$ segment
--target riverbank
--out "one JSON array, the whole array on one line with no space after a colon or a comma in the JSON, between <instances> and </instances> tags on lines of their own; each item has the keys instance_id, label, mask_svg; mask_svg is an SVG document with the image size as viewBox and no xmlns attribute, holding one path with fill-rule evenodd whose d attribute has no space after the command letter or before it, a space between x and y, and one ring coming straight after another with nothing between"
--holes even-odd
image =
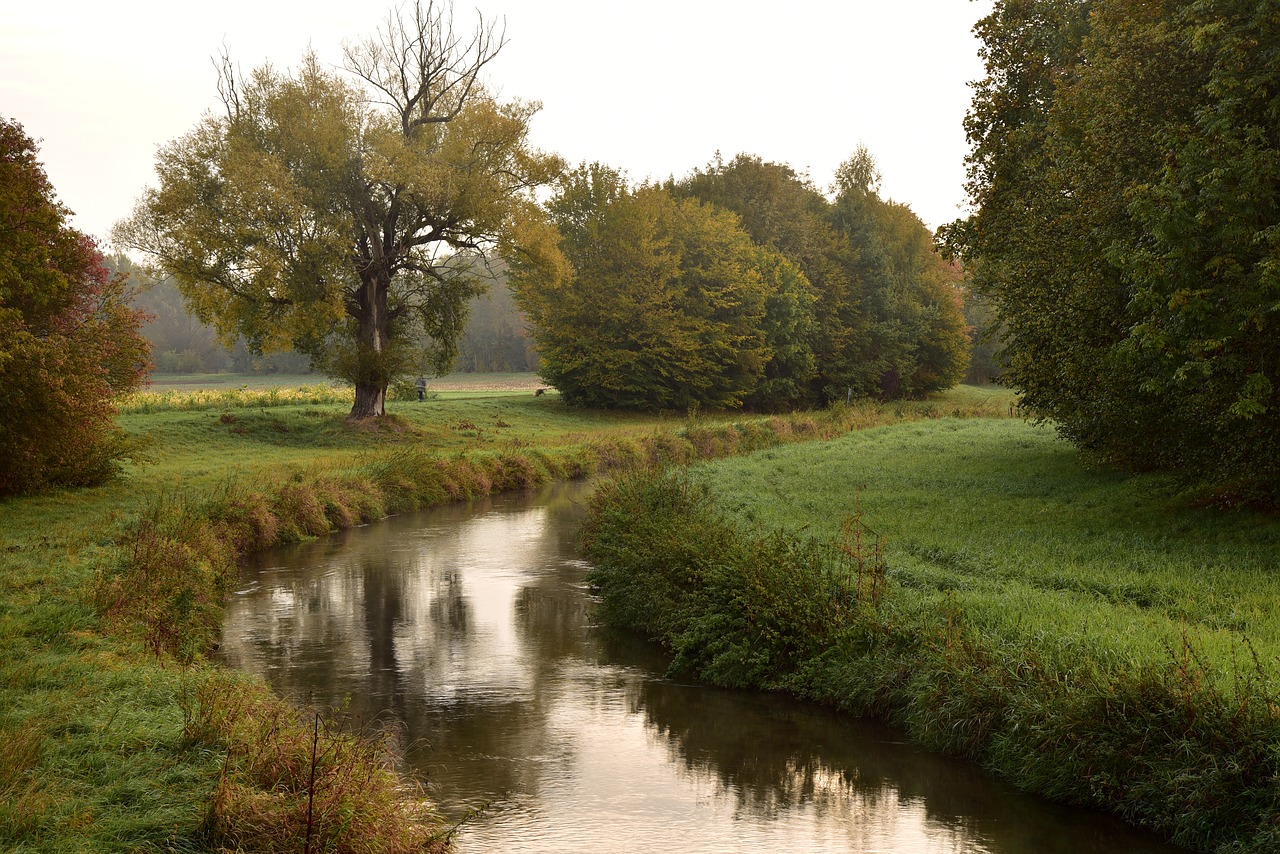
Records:
<instances>
[{"instance_id":1,"label":"riverbank","mask_svg":"<svg viewBox=\"0 0 1280 854\"><path fill-rule=\"evenodd\" d=\"M250 401L210 396L194 408L176 399L121 415L120 422L139 445L139 455L121 480L98 489L62 492L0 503L0 844L31 851L198 850L274 839L284 850L342 829L364 837L386 830L385 851L409 846L440 830L420 793L381 771L394 764L393 743L350 736L203 662L220 620L220 598L235 577L237 560L251 551L447 501L659 460L685 462L835 435L875 424L962 414L986 416L1002 413L1009 403L1001 393L962 388L931 401L899 405L842 407L831 412L756 419L708 416L695 420L568 410L553 394L394 403L378 425L349 425L344 403L294 402L286 392Z\"/></svg>"},{"instance_id":2,"label":"riverbank","mask_svg":"<svg viewBox=\"0 0 1280 854\"><path fill-rule=\"evenodd\" d=\"M942 420L855 432L829 442L767 450L751 457L697 466L686 475L632 477L600 490L587 531L609 619L663 641L675 653L677 670L718 684L781 690L898 724L926 747L973 758L1022 787L1065 802L1101 807L1199 851L1280 852L1280 715L1280 579L1280 526L1273 517L1190 508L1165 480L1090 470L1050 432L1013 420Z\"/></svg>"}]
</instances>

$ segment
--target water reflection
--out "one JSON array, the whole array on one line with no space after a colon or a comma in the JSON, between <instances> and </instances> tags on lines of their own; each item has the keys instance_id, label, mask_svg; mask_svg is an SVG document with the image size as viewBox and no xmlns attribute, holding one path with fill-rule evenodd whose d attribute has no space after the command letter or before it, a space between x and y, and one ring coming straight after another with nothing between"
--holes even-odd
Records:
<instances>
[{"instance_id":1,"label":"water reflection","mask_svg":"<svg viewBox=\"0 0 1280 854\"><path fill-rule=\"evenodd\" d=\"M1102 816L1047 805L992 781L972 766L919 752L882 727L774 697L678 684L660 678L662 664L651 647L595 629L576 546L580 485L560 485L531 498L503 497L392 520L263 557L229 605L222 649L228 664L261 674L280 691L305 701L345 709L366 720L398 722L410 738L405 759L428 776L443 808L454 816L485 802L493 805L460 835L459 851L627 851L659 847L714 852L804 850L871 852L1162 852L1174 850Z\"/></svg>"}]
</instances>

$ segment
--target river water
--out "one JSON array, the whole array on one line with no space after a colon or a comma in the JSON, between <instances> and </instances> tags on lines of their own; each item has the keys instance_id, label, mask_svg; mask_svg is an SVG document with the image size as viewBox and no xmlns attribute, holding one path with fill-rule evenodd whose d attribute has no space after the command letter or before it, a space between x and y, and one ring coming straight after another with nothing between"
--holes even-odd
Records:
<instances>
[{"instance_id":1,"label":"river water","mask_svg":"<svg viewBox=\"0 0 1280 854\"><path fill-rule=\"evenodd\" d=\"M1150 854L1179 851L1104 815L1046 804L994 780L974 765L921 752L886 727L775 696L715 689L663 679L663 661L653 648L596 627L576 538L586 486L571 482L525 496L501 496L401 517L259 556L228 605L221 650L228 665L261 675L280 692L303 702L342 710L372 725L393 724L404 729L406 762L426 778L444 814L456 819L483 805L457 835L457 852L795 851L1062 854Z\"/></svg>"}]
</instances>

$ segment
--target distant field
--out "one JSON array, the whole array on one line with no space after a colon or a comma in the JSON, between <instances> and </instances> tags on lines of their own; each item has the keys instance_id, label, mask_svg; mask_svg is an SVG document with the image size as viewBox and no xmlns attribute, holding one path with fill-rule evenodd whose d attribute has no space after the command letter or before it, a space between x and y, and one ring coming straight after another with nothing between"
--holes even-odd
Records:
<instances>
[{"instance_id":1,"label":"distant field","mask_svg":"<svg viewBox=\"0 0 1280 854\"><path fill-rule=\"evenodd\" d=\"M149 391L225 390L242 388L263 389L321 384L347 385L318 374L281 374L261 375L226 373L213 374L169 375L152 375ZM505 392L530 391L547 385L536 373L493 373L479 374L457 373L429 379L429 390L436 392L480 391L500 391Z\"/></svg>"}]
</instances>

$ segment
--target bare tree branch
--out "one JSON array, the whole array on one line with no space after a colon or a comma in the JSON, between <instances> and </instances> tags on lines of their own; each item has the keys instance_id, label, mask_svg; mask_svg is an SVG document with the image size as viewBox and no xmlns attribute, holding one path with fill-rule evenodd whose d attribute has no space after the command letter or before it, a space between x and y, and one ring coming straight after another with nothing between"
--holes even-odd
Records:
<instances>
[{"instance_id":1,"label":"bare tree branch","mask_svg":"<svg viewBox=\"0 0 1280 854\"><path fill-rule=\"evenodd\" d=\"M391 108L396 114L403 134L407 137L419 126L453 121L471 100L479 95L481 73L506 44L505 20L501 30L480 13L476 27L468 38L455 31L452 6L438 8L433 1L424 4L419 0L413 4L411 20L406 20L403 8L389 13L385 27L374 36L344 47L347 69L370 86L377 95L375 102Z\"/></svg>"},{"instance_id":2,"label":"bare tree branch","mask_svg":"<svg viewBox=\"0 0 1280 854\"><path fill-rule=\"evenodd\" d=\"M224 44L218 57L211 60L217 73L217 91L226 111L228 121L233 122L237 120L241 112L240 87L238 80L237 68L231 60L228 47Z\"/></svg>"}]
</instances>

